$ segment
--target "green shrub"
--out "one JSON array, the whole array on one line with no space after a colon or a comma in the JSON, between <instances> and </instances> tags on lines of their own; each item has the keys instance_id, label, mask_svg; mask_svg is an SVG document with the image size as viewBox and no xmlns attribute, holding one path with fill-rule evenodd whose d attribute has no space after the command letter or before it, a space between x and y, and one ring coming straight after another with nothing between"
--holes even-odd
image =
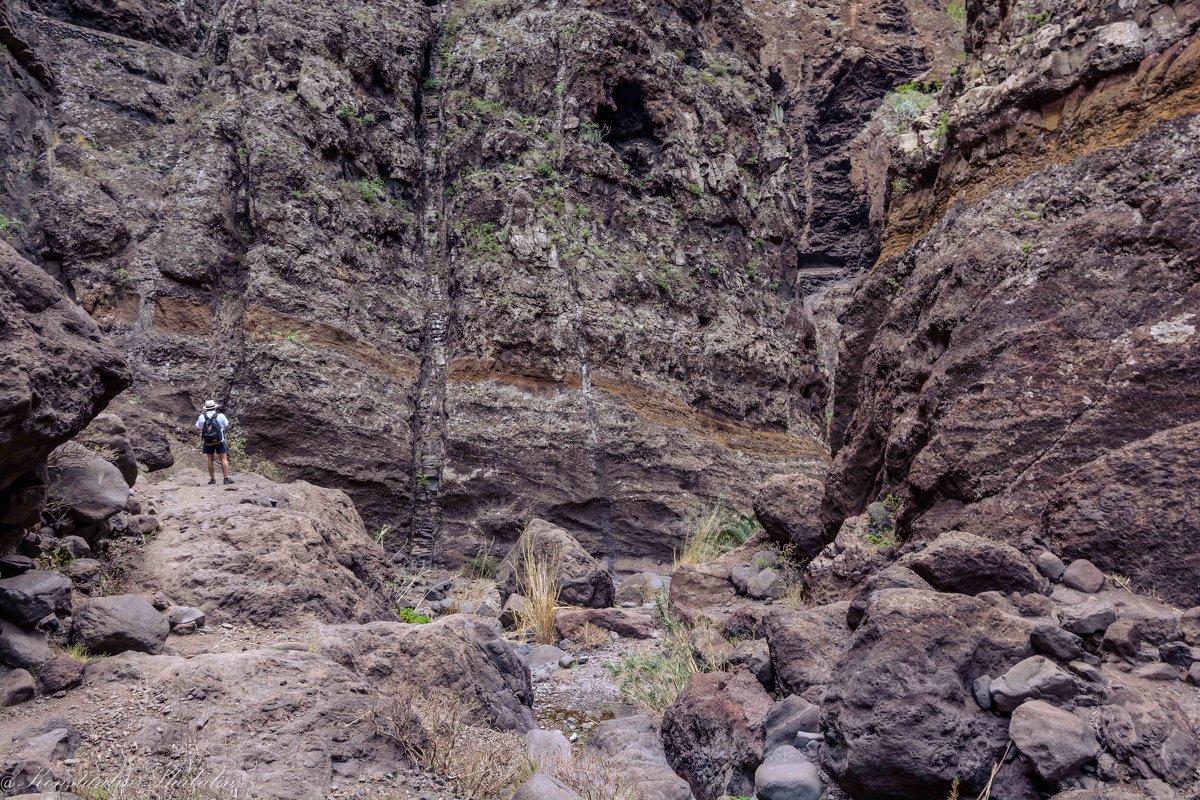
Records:
<instances>
[{"instance_id":1,"label":"green shrub","mask_svg":"<svg viewBox=\"0 0 1200 800\"><path fill-rule=\"evenodd\" d=\"M676 565L705 563L713 560L745 543L761 527L753 516L744 512L732 511L717 504L695 513L689 532L685 537L681 550L676 553Z\"/></svg>"},{"instance_id":2,"label":"green shrub","mask_svg":"<svg viewBox=\"0 0 1200 800\"><path fill-rule=\"evenodd\" d=\"M386 190L384 182L382 178L377 176L373 178L356 181L351 184L354 189L364 201L373 204L382 200L386 195Z\"/></svg>"},{"instance_id":3,"label":"green shrub","mask_svg":"<svg viewBox=\"0 0 1200 800\"><path fill-rule=\"evenodd\" d=\"M418 624L426 624L431 622L432 618L428 615L422 614L409 607L398 609L398 615L401 621L405 623Z\"/></svg>"}]
</instances>

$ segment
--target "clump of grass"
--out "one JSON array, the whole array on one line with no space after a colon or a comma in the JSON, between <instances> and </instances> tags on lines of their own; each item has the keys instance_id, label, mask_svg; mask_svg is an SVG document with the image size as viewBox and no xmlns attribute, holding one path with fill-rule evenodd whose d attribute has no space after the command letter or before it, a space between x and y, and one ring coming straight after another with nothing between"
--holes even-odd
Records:
<instances>
[{"instance_id":1,"label":"clump of grass","mask_svg":"<svg viewBox=\"0 0 1200 800\"><path fill-rule=\"evenodd\" d=\"M553 772L553 776L586 800L636 800L640 796L622 776L624 766L589 755L583 755L577 758L559 761Z\"/></svg>"},{"instance_id":2,"label":"clump of grass","mask_svg":"<svg viewBox=\"0 0 1200 800\"><path fill-rule=\"evenodd\" d=\"M461 571L464 576L479 579L491 579L495 577L499 564L498 560L492 555L493 542L489 541L484 543L477 554L466 561L463 566Z\"/></svg>"},{"instance_id":3,"label":"clump of grass","mask_svg":"<svg viewBox=\"0 0 1200 800\"><path fill-rule=\"evenodd\" d=\"M606 645L612 640L607 630L586 621L575 634L574 639L580 650L588 651L597 649Z\"/></svg>"},{"instance_id":4,"label":"clump of grass","mask_svg":"<svg viewBox=\"0 0 1200 800\"><path fill-rule=\"evenodd\" d=\"M675 565L702 564L713 560L745 543L760 527L754 517L743 512L731 511L718 504L703 510L695 516L681 548L676 554Z\"/></svg>"},{"instance_id":5,"label":"clump of grass","mask_svg":"<svg viewBox=\"0 0 1200 800\"><path fill-rule=\"evenodd\" d=\"M536 539L527 528L520 538L518 545L520 563L517 570L517 590L528 601L518 618L518 631L531 634L539 644L551 644L556 643L555 614L559 606L560 587L558 577L561 553L551 548L549 552L540 552Z\"/></svg>"},{"instance_id":6,"label":"clump of grass","mask_svg":"<svg viewBox=\"0 0 1200 800\"><path fill-rule=\"evenodd\" d=\"M85 646L79 643L75 643L67 647L55 650L60 654L82 664L86 664L94 660L97 656L93 655Z\"/></svg>"},{"instance_id":7,"label":"clump of grass","mask_svg":"<svg viewBox=\"0 0 1200 800\"><path fill-rule=\"evenodd\" d=\"M714 671L722 666L697 659L691 643L692 629L671 614L664 599L661 595L655 602L666 631L659 649L650 653L630 653L616 663L604 665L617 680L621 695L626 700L641 706L661 717L665 711L676 699L694 673ZM700 627L707 625L705 620Z\"/></svg>"},{"instance_id":8,"label":"clump of grass","mask_svg":"<svg viewBox=\"0 0 1200 800\"><path fill-rule=\"evenodd\" d=\"M488 800L508 796L532 775L533 768L526 753L523 737L511 732L497 731L477 723L478 708L474 701L443 688L406 686L383 695L386 699L370 710L366 717L376 734L392 741L403 750L412 762L447 779L469 800Z\"/></svg>"}]
</instances>

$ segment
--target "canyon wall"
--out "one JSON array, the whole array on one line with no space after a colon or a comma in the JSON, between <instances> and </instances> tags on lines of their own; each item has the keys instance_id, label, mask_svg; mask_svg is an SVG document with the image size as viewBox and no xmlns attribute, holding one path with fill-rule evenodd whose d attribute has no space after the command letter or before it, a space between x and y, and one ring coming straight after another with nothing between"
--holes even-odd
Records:
<instances>
[{"instance_id":1,"label":"canyon wall","mask_svg":"<svg viewBox=\"0 0 1200 800\"><path fill-rule=\"evenodd\" d=\"M452 2L432 7L416 2L135 2L117 9L87 0L36 0L8 5L5 202L12 244L55 276L123 351L135 370L132 396L143 410L187 432L196 405L211 396L224 402L252 452L272 459L286 475L346 489L374 530L386 526L416 553L461 558L492 538L506 539L533 513L570 526L595 553L668 559L684 518L702 499L746 507L751 488L770 472L824 472L830 365L800 300L874 262L882 220L883 161L870 156L861 134L887 90L957 56L958 24L935 2L699 4Z\"/></svg>"},{"instance_id":2,"label":"canyon wall","mask_svg":"<svg viewBox=\"0 0 1200 800\"><path fill-rule=\"evenodd\" d=\"M881 260L853 297L844 317L831 439L837 454L827 484L825 519L830 528L888 493L903 503L901 531L917 541L954 528L1030 547L1039 543L1071 557L1084 557L1186 607L1199 602L1195 475L1199 415L1200 208L1197 204L1200 91L1200 5L1144 2L1121 4L968 3L968 58L909 132L897 138Z\"/></svg>"}]
</instances>

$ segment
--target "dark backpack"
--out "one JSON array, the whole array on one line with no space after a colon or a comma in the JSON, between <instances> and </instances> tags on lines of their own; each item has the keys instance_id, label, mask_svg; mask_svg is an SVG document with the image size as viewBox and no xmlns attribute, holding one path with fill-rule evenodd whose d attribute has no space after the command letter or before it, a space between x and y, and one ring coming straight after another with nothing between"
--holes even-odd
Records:
<instances>
[{"instance_id":1,"label":"dark backpack","mask_svg":"<svg viewBox=\"0 0 1200 800\"><path fill-rule=\"evenodd\" d=\"M221 428L217 420L217 415L215 411L210 415L207 413L201 431L202 440L205 446L214 446L219 445L222 441L222 437Z\"/></svg>"}]
</instances>

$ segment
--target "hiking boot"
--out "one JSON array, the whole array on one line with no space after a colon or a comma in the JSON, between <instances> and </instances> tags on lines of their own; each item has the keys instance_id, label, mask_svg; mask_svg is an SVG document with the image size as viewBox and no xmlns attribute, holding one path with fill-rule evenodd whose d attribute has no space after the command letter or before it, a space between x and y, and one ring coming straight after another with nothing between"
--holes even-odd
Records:
<instances>
[{"instance_id":1,"label":"hiking boot","mask_svg":"<svg viewBox=\"0 0 1200 800\"><path fill-rule=\"evenodd\" d=\"M213 478L209 480L208 485L215 485L216 483L215 478Z\"/></svg>"},{"instance_id":2,"label":"hiking boot","mask_svg":"<svg viewBox=\"0 0 1200 800\"><path fill-rule=\"evenodd\" d=\"M229 477L225 477L223 481L225 485L229 485L234 483L234 481Z\"/></svg>"}]
</instances>

